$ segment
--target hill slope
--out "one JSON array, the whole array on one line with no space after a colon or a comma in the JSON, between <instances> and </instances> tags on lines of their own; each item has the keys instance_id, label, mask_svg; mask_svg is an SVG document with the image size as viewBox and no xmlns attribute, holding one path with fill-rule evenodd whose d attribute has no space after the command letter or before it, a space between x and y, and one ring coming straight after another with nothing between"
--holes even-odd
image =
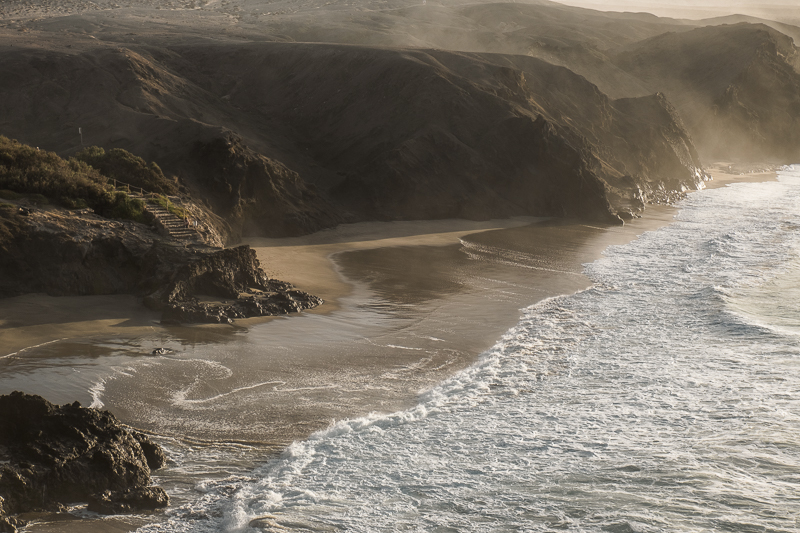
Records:
<instances>
[{"instance_id":1,"label":"hill slope","mask_svg":"<svg viewBox=\"0 0 800 533\"><path fill-rule=\"evenodd\" d=\"M627 46L614 56L614 61L619 67L647 83L651 89L663 90L684 118L701 152L708 158L769 159L788 162L800 160L800 55L791 38L767 26L742 23L730 26L705 27L682 33L669 33Z\"/></svg>"},{"instance_id":2,"label":"hill slope","mask_svg":"<svg viewBox=\"0 0 800 533\"><path fill-rule=\"evenodd\" d=\"M87 143L124 148L158 162L164 169L177 175L239 229L249 234L286 235L312 231L346 220L456 217L484 218L522 214L569 216L610 221L620 212L628 216L664 190L696 187L700 162L679 120L662 98L616 104L585 79L563 68L526 56L285 43L224 44L205 42L191 45L163 47L113 47L93 44L69 54L31 49L8 51L0 60L7 98L0 110L0 128L27 141L70 152L76 141L76 127L81 124Z\"/></svg>"}]
</instances>

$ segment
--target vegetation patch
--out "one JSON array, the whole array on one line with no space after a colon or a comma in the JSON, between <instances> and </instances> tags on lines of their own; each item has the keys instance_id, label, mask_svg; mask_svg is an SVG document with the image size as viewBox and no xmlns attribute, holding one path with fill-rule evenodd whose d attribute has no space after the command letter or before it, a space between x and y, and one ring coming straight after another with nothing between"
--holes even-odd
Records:
<instances>
[{"instance_id":1,"label":"vegetation patch","mask_svg":"<svg viewBox=\"0 0 800 533\"><path fill-rule=\"evenodd\" d=\"M63 197L58 200L62 206L71 209L84 209L88 207L87 203L84 199L80 198L69 198Z\"/></svg>"},{"instance_id":2,"label":"vegetation patch","mask_svg":"<svg viewBox=\"0 0 800 533\"><path fill-rule=\"evenodd\" d=\"M89 165L112 180L116 180L117 187L127 186L134 191L141 188L145 193L149 192L169 195L178 193L177 181L166 177L160 168L155 162L147 163L141 158L132 154L124 149L116 148L106 151L102 148L97 146L91 146L77 153L75 158Z\"/></svg>"},{"instance_id":3,"label":"vegetation patch","mask_svg":"<svg viewBox=\"0 0 800 533\"><path fill-rule=\"evenodd\" d=\"M36 206L51 203L56 203L72 208L90 207L103 216L128 219L148 223L151 218L144 212L144 203L121 192L115 192L107 177L83 161L72 158L68 160L63 159L53 152L42 151L0 135L0 193L4 199L13 200L23 197Z\"/></svg>"}]
</instances>

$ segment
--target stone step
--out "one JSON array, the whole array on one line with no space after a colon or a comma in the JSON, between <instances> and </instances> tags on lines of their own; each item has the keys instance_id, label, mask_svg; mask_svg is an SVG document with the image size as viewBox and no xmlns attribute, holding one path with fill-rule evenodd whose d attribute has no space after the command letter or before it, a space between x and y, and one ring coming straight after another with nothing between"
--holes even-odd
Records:
<instances>
[{"instance_id":1,"label":"stone step","mask_svg":"<svg viewBox=\"0 0 800 533\"><path fill-rule=\"evenodd\" d=\"M154 216L166 230L168 235L172 238L178 240L186 241L190 240L197 241L201 240L200 235L194 227L185 225L185 221L160 205L149 203L145 197L138 193L127 193L131 198L135 198L144 201L146 210Z\"/></svg>"}]
</instances>

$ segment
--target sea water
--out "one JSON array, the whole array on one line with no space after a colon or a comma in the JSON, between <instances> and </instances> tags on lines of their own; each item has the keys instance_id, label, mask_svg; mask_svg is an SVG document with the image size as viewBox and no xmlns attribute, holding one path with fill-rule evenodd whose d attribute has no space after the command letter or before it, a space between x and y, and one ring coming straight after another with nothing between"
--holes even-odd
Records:
<instances>
[{"instance_id":1,"label":"sea water","mask_svg":"<svg viewBox=\"0 0 800 533\"><path fill-rule=\"evenodd\" d=\"M474 365L421 395L419 404L409 410L340 421L298 443L251 473L198 487L206 494L198 500L170 511L167 522L146 527L145 531L532 531L800 531L800 200L800 167L787 167L775 182L738 184L692 194L682 202L675 222L628 244L609 248L601 259L585 266L593 287L576 294L545 300L524 310L522 320Z\"/></svg>"}]
</instances>

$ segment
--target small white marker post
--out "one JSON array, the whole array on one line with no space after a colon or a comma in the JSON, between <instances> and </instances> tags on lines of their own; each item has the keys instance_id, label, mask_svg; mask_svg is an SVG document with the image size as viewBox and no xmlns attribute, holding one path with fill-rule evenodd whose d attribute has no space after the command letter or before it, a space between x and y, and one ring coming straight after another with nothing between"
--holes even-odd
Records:
<instances>
[{"instance_id":1,"label":"small white marker post","mask_svg":"<svg viewBox=\"0 0 800 533\"><path fill-rule=\"evenodd\" d=\"M81 145L83 145L82 130L83 129L79 127L78 130L80 137L80 141Z\"/></svg>"}]
</instances>

